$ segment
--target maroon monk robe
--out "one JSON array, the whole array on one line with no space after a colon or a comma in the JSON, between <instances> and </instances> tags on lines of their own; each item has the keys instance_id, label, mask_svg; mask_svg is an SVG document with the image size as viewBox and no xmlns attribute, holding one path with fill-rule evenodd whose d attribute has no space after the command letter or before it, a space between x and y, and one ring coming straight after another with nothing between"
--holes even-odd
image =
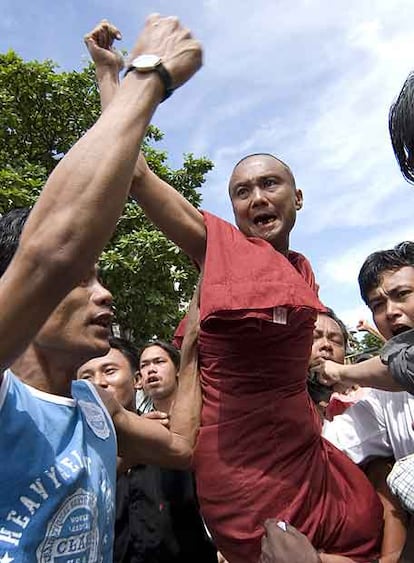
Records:
<instances>
[{"instance_id":1,"label":"maroon monk robe","mask_svg":"<svg viewBox=\"0 0 414 563\"><path fill-rule=\"evenodd\" d=\"M194 458L200 505L207 524L220 550L231 563L258 563L264 519L272 517L288 521L306 535L317 549L350 557L357 562L367 562L379 556L382 531L382 505L363 472L341 452L321 437L319 420L306 390L306 378L317 311L324 310L316 295L316 286L311 266L301 254L290 252L287 259L264 240L246 237L231 225L205 212L207 247L200 301L201 331L199 341L201 376L203 395L202 421ZM182 325L176 333L179 338L183 331Z\"/></svg>"}]
</instances>

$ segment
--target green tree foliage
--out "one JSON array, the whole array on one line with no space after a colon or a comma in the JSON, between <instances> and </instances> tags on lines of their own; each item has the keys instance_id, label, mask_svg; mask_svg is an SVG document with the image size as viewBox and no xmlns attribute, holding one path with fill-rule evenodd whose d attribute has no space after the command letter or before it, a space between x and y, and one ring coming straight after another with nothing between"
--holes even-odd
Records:
<instances>
[{"instance_id":1,"label":"green tree foliage","mask_svg":"<svg viewBox=\"0 0 414 563\"><path fill-rule=\"evenodd\" d=\"M373 334L366 332L360 340L360 344L362 352L372 353L376 353L382 348L384 344L382 340Z\"/></svg>"},{"instance_id":2,"label":"green tree foliage","mask_svg":"<svg viewBox=\"0 0 414 563\"><path fill-rule=\"evenodd\" d=\"M0 55L0 214L12 208L33 205L44 183L58 161L76 141L96 120L100 112L99 97L91 64L79 72L57 72L55 64L51 61L38 62L34 61L26 62L13 52ZM129 202L119 222L117 230L101 258L100 265L103 279L114 295L118 321L123 331L140 342L156 335L169 340L182 313L182 308L190 298L198 274L184 255L147 221L140 209L134 202ZM204 182L206 173L212 168L212 162L205 158L195 158L190 154L185 155L181 168L175 171L167 165L167 154L153 146L162 138L162 134L156 127L150 127L145 140L144 151L152 170L172 185L198 208L202 199L197 190Z\"/></svg>"}]
</instances>

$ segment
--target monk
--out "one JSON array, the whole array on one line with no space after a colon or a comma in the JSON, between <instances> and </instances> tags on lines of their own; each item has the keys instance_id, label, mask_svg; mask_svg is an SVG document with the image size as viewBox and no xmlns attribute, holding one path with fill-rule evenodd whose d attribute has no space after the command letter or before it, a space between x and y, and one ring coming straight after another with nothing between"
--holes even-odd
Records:
<instances>
[{"instance_id":1,"label":"monk","mask_svg":"<svg viewBox=\"0 0 414 563\"><path fill-rule=\"evenodd\" d=\"M284 162L269 154L253 154L242 159L235 167L229 180L229 192L238 229L211 214L198 211L187 200L150 170L141 154L130 190L150 219L196 263L203 274L200 305L201 328L199 342L203 402L201 426L194 458L200 504L209 529L224 556L233 563L255 563L259 560L264 521L271 517L287 521L307 536L325 562L344 561L367 562L379 557L383 519L380 501L365 476L349 459L321 437L319 419L306 391L306 379L316 313L324 309L317 296L317 288L311 266L304 256L289 249L289 237L304 199L290 169ZM119 31L104 22L88 35L87 45L96 63L103 105L107 104L118 83L119 59L113 51L111 37L119 36Z\"/></svg>"},{"instance_id":2,"label":"monk","mask_svg":"<svg viewBox=\"0 0 414 563\"><path fill-rule=\"evenodd\" d=\"M304 200L289 167L271 155L257 154L246 157L236 165L230 178L229 190L238 229L208 213L200 213L178 195L147 172L133 181L133 193L153 221L191 256L203 272L200 307L201 329L199 344L203 402L201 426L194 458L194 463L202 512L220 550L231 563L254 562L258 560L264 521L270 517L286 520L306 535L317 549L365 562L378 556L382 529L382 510L376 495L362 472L336 449L321 438L319 422L306 390L306 376L316 313L324 309L317 297L317 288L310 264L302 255L289 250L289 236Z\"/></svg>"}]
</instances>

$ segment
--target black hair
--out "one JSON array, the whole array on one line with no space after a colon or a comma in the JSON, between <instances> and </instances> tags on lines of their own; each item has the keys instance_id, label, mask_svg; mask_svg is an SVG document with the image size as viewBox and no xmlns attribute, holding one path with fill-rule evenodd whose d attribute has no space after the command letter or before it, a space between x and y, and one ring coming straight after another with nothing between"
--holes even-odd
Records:
<instances>
[{"instance_id":1,"label":"black hair","mask_svg":"<svg viewBox=\"0 0 414 563\"><path fill-rule=\"evenodd\" d=\"M235 165L233 169L233 171L244 161L252 157L259 156L266 156L274 159L278 162L283 165L283 166L287 171L291 179L293 188L296 188L296 182L293 173L291 169L284 161L270 153L251 153L241 158Z\"/></svg>"},{"instance_id":2,"label":"black hair","mask_svg":"<svg viewBox=\"0 0 414 563\"><path fill-rule=\"evenodd\" d=\"M20 209L15 209L3 215L0 219L0 277L4 274L13 258L14 254L16 253L23 228L31 210L28 208L18 208Z\"/></svg>"},{"instance_id":3,"label":"black hair","mask_svg":"<svg viewBox=\"0 0 414 563\"><path fill-rule=\"evenodd\" d=\"M368 256L363 264L359 273L358 280L361 296L364 302L368 305L368 293L379 285L384 272L397 270L408 265L414 267L414 242L409 241L405 241L398 244L393 249L377 251Z\"/></svg>"},{"instance_id":4,"label":"black hair","mask_svg":"<svg viewBox=\"0 0 414 563\"><path fill-rule=\"evenodd\" d=\"M139 371L139 358L138 351L134 344L130 341L124 338L110 336L108 340L110 348L116 349L120 351L125 357L128 361L133 372Z\"/></svg>"},{"instance_id":5,"label":"black hair","mask_svg":"<svg viewBox=\"0 0 414 563\"><path fill-rule=\"evenodd\" d=\"M162 340L150 340L142 346L139 355L140 358L142 354L148 347L157 346L163 349L168 354L174 365L178 373L180 365L180 352L173 345Z\"/></svg>"},{"instance_id":6,"label":"black hair","mask_svg":"<svg viewBox=\"0 0 414 563\"><path fill-rule=\"evenodd\" d=\"M344 323L335 313L331 308L327 307L326 306L326 311L320 314L324 314L336 322L340 329L342 333L344 341L344 346L346 352L349 338L349 334L345 324Z\"/></svg>"},{"instance_id":7,"label":"black hair","mask_svg":"<svg viewBox=\"0 0 414 563\"><path fill-rule=\"evenodd\" d=\"M401 171L407 181L414 184L414 72L411 72L406 80L396 101L391 105L389 113L389 129L393 150Z\"/></svg>"}]
</instances>

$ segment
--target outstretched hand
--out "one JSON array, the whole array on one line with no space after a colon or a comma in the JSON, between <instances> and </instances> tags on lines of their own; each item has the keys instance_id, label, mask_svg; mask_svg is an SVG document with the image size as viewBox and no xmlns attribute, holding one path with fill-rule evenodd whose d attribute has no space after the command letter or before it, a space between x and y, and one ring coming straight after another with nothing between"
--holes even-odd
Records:
<instances>
[{"instance_id":1,"label":"outstretched hand","mask_svg":"<svg viewBox=\"0 0 414 563\"><path fill-rule=\"evenodd\" d=\"M108 21L109 20L104 19L90 32L84 36L84 40L92 59L97 68L107 67L119 73L122 69L124 65L123 55L113 47L114 40L120 40L122 36L118 28Z\"/></svg>"},{"instance_id":2,"label":"outstretched hand","mask_svg":"<svg viewBox=\"0 0 414 563\"><path fill-rule=\"evenodd\" d=\"M265 533L262 538L261 553L259 563L320 563L319 555L307 538L294 527L284 523L279 523L274 519L269 519L264 522Z\"/></svg>"}]
</instances>

